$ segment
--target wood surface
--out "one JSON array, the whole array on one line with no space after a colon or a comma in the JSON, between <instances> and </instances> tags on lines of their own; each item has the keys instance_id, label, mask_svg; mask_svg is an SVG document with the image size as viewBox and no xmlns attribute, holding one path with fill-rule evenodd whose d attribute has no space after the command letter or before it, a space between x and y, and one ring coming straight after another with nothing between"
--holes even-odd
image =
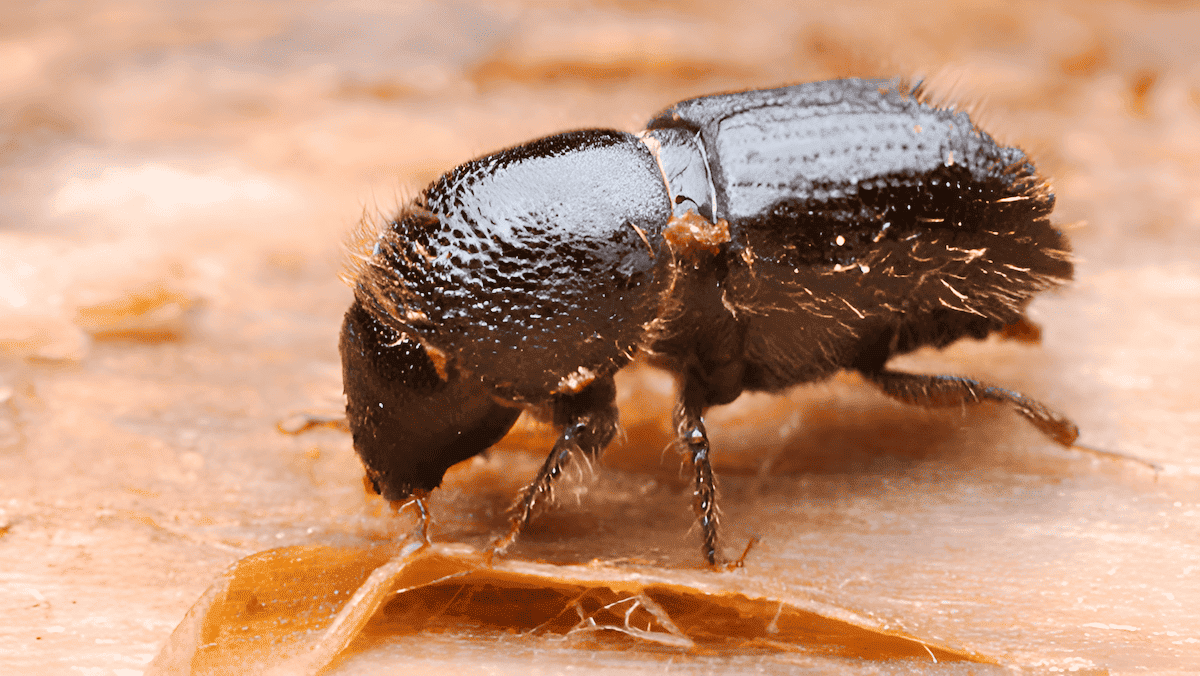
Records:
<instances>
[{"instance_id":1,"label":"wood surface","mask_svg":"<svg viewBox=\"0 0 1200 676\"><path fill-rule=\"evenodd\" d=\"M1200 10L1190 2L764 2L386 3L97 0L3 4L0 13L0 527L0 672L129 675L164 671L377 673L383 667L415 673L620 673L974 672L1174 673L1200 666L1200 127ZM336 333L351 292L338 280L342 242L361 214L386 213L438 174L476 155L568 128L638 129L658 110L688 96L843 76L924 76L936 94L965 106L1002 141L1026 147L1057 188L1057 222L1069 232L1079 258L1074 285L1035 301L1030 314L1043 330L1041 346L992 340L906 357L910 370L973 375L1029 393L1075 418L1086 444L1155 462L1161 469L1062 450L998 407L929 412L896 405L851 376L796 391L786 398L748 397L710 414L727 556L759 537L740 571L704 571L679 458L667 446L671 380L639 369L621 379L625 439L600 464L564 484L557 509L542 516L494 569L477 552L505 527L504 511L550 445L547 430L523 424L490 455L455 467L431 501L433 550L396 558L414 521L366 495L348 435L332 429L284 435L306 413L337 414L342 404ZM324 663L305 657L374 569L378 607Z\"/></svg>"}]
</instances>

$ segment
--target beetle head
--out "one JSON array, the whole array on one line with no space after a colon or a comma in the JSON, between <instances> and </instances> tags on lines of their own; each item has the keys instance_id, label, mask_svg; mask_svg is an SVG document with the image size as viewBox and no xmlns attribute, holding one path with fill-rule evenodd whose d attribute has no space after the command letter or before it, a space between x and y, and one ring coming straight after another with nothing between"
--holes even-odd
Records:
<instances>
[{"instance_id":1,"label":"beetle head","mask_svg":"<svg viewBox=\"0 0 1200 676\"><path fill-rule=\"evenodd\" d=\"M482 452L506 434L518 417L521 410L496 403L490 387L477 378L436 364L425 346L414 338L377 320L357 300L346 313L339 344L342 360L348 419L355 449L363 461L374 489L388 500L403 500L416 491L427 491L439 486L448 467Z\"/></svg>"}]
</instances>

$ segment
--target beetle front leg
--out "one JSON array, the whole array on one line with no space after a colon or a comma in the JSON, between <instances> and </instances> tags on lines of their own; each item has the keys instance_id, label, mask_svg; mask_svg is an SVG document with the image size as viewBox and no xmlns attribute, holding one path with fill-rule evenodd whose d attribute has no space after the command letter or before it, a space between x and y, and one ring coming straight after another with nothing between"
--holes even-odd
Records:
<instances>
[{"instance_id":1,"label":"beetle front leg","mask_svg":"<svg viewBox=\"0 0 1200 676\"><path fill-rule=\"evenodd\" d=\"M958 406L986 401L1008 404L1050 439L1066 447L1072 447L1079 434L1078 428L1073 422L1039 402L1019 393L972 379L954 376L937 376L914 374L888 370L862 374L889 396L902 402L932 408L937 407Z\"/></svg>"},{"instance_id":2,"label":"beetle front leg","mask_svg":"<svg viewBox=\"0 0 1200 676\"><path fill-rule=\"evenodd\" d=\"M693 509L702 532L703 541L702 552L707 562L715 567L720 559L718 540L718 511L716 503L716 484L710 456L710 444L704 424L702 400L690 387L686 386L674 413L676 428L679 442L690 456L693 472Z\"/></svg>"},{"instance_id":3,"label":"beetle front leg","mask_svg":"<svg viewBox=\"0 0 1200 676\"><path fill-rule=\"evenodd\" d=\"M618 410L615 404L615 385L610 376L592 383L578 393L560 396L554 403L554 421L562 430L551 451L533 481L522 490L513 507L509 532L491 545L487 557L504 552L517 538L520 532L531 520L539 506L553 501L554 485L569 462L573 453L580 452L590 459L598 457L615 436L618 423Z\"/></svg>"}]
</instances>

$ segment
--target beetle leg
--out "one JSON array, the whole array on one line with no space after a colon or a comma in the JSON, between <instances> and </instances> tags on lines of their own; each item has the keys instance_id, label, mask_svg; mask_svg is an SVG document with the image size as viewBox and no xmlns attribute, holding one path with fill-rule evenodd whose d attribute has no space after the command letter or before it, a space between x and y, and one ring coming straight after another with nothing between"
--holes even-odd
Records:
<instances>
[{"instance_id":1,"label":"beetle leg","mask_svg":"<svg viewBox=\"0 0 1200 676\"><path fill-rule=\"evenodd\" d=\"M716 503L716 484L710 456L710 445L703 419L703 407L698 396L686 386L674 413L676 428L679 441L690 455L693 471L693 510L701 527L703 540L702 552L708 563L715 566L719 557L718 538L718 511Z\"/></svg>"},{"instance_id":2,"label":"beetle leg","mask_svg":"<svg viewBox=\"0 0 1200 676\"><path fill-rule=\"evenodd\" d=\"M875 372L863 372L864 376L876 385L887 395L902 402L931 408L953 406L989 401L1008 404L1049 438L1065 447L1071 447L1079 434L1078 428L1073 422L1042 404L1020 393L998 387L972 379L954 376L937 376L914 374L888 370L882 370Z\"/></svg>"},{"instance_id":3,"label":"beetle leg","mask_svg":"<svg viewBox=\"0 0 1200 676\"><path fill-rule=\"evenodd\" d=\"M389 502L394 513L398 514L409 505L413 505L417 513L417 524L414 533L419 532L420 538L424 545L431 544L429 533L430 518L426 501L428 499L429 491L419 489L414 491L408 500ZM370 477L364 477L364 482L370 490Z\"/></svg>"},{"instance_id":4,"label":"beetle leg","mask_svg":"<svg viewBox=\"0 0 1200 676\"><path fill-rule=\"evenodd\" d=\"M582 452L588 459L598 457L616 434L618 419L618 410L615 404L615 386L612 377L596 380L581 392L560 397L554 401L554 420L562 431L534 480L522 490L514 504L509 533L493 542L489 550L488 558L497 553L503 553L516 539L521 531L530 521L544 498L547 503L553 500L554 483L559 478L574 452Z\"/></svg>"}]
</instances>

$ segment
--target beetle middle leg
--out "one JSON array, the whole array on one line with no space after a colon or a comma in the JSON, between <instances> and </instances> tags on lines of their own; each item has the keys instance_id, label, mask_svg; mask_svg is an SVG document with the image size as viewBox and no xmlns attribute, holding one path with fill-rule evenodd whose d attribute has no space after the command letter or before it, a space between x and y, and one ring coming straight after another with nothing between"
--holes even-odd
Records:
<instances>
[{"instance_id":1,"label":"beetle middle leg","mask_svg":"<svg viewBox=\"0 0 1200 676\"><path fill-rule=\"evenodd\" d=\"M883 369L878 371L862 371L863 375L889 396L902 402L931 408L955 406L986 401L1008 404L1050 439L1066 447L1072 447L1079 435L1078 428L1073 422L1042 404L1020 393L964 377L914 374Z\"/></svg>"},{"instance_id":2,"label":"beetle middle leg","mask_svg":"<svg viewBox=\"0 0 1200 676\"><path fill-rule=\"evenodd\" d=\"M554 424L561 429L560 434L534 480L521 491L514 505L508 534L494 541L489 550L489 558L496 553L502 553L516 540L521 530L530 522L540 504L552 502L554 485L575 452L582 453L589 459L596 458L616 435L618 420L618 410L615 404L616 388L611 376L595 381L578 393L559 396L553 403Z\"/></svg>"},{"instance_id":3,"label":"beetle middle leg","mask_svg":"<svg viewBox=\"0 0 1200 676\"><path fill-rule=\"evenodd\" d=\"M693 510L701 528L703 541L702 552L709 565L717 565L719 556L718 533L719 514L716 503L716 485L711 460L711 449L703 418L705 399L699 388L692 382L686 382L674 413L677 437L685 452L690 455L693 472Z\"/></svg>"}]
</instances>

